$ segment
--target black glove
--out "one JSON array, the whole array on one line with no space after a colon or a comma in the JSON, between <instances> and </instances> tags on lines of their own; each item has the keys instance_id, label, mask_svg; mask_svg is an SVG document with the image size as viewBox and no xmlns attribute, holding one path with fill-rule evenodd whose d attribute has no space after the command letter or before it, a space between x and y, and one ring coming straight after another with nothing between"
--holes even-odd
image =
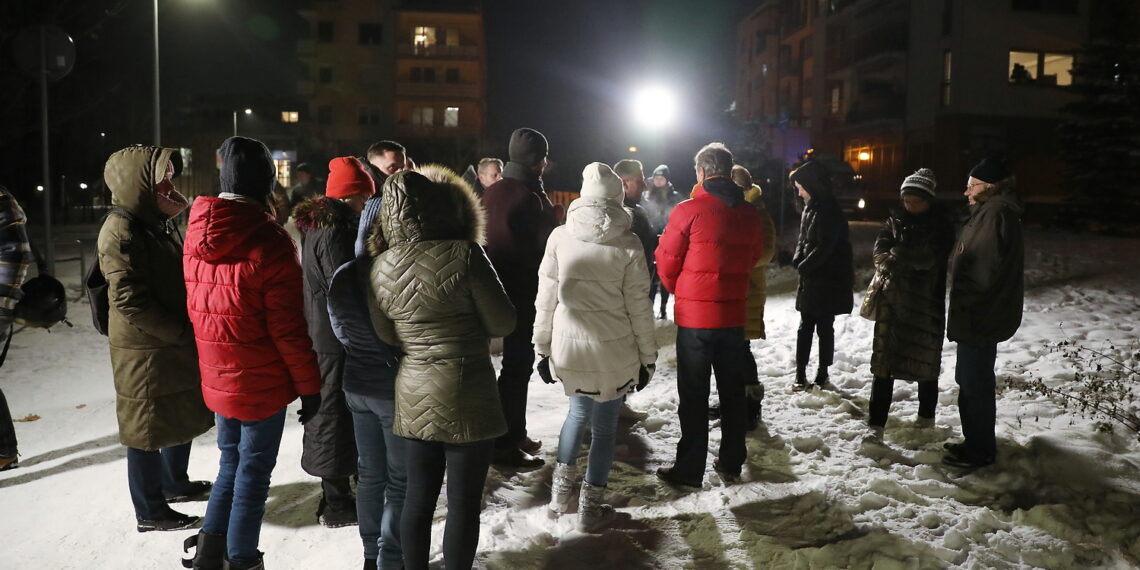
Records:
<instances>
[{"instance_id":1,"label":"black glove","mask_svg":"<svg viewBox=\"0 0 1140 570\"><path fill-rule=\"evenodd\" d=\"M554 384L556 381L551 374L549 362L549 356L542 356L542 357L537 366L537 370L544 383L550 384Z\"/></svg>"},{"instance_id":2,"label":"black glove","mask_svg":"<svg viewBox=\"0 0 1140 570\"><path fill-rule=\"evenodd\" d=\"M637 392L643 390L647 385L654 374L655 370L655 364L650 364L648 365L641 365L639 372L639 378L636 388Z\"/></svg>"},{"instance_id":3,"label":"black glove","mask_svg":"<svg viewBox=\"0 0 1140 570\"><path fill-rule=\"evenodd\" d=\"M298 421L303 424L307 423L318 413L322 399L320 394L304 395L300 396L301 404L301 409L297 412L299 416Z\"/></svg>"}]
</instances>

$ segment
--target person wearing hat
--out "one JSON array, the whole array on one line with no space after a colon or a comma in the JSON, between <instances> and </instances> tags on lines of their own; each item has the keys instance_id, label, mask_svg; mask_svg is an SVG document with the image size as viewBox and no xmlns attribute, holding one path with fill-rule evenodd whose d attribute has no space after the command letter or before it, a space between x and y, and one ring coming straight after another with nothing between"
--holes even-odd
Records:
<instances>
[{"instance_id":1,"label":"person wearing hat","mask_svg":"<svg viewBox=\"0 0 1140 570\"><path fill-rule=\"evenodd\" d=\"M312 166L307 163L300 163L294 169L297 182L289 191L289 200L290 210L300 203L313 197L321 194L322 187L321 182L314 174Z\"/></svg>"},{"instance_id":2,"label":"person wearing hat","mask_svg":"<svg viewBox=\"0 0 1140 570\"><path fill-rule=\"evenodd\" d=\"M543 188L542 175L548 164L549 143L542 133L530 128L519 128L512 133L509 144L509 160L504 166L501 179L487 188L482 198L487 216L487 253L518 315L516 329L503 339L502 367L498 379L499 391L508 428L508 432L497 440L494 461L495 465L517 469L536 469L543 465L543 460L535 456L542 444L528 437L526 427L526 411L529 380L534 370L535 352L531 339L535 317L534 304L538 289L538 271L549 234L558 225L554 207Z\"/></svg>"},{"instance_id":3,"label":"person wearing hat","mask_svg":"<svg viewBox=\"0 0 1140 570\"><path fill-rule=\"evenodd\" d=\"M881 441L893 395L893 385L895 378L917 383L919 404L915 427L933 427L937 400L945 318L945 284L947 259L954 240L953 226L936 201L936 177L932 169L922 168L905 178L900 190L902 210L893 210L883 225L874 245L872 255L877 277L871 281L878 290L869 294L877 297L874 314L867 315L875 320L871 366L873 377L868 419L873 437Z\"/></svg>"},{"instance_id":4,"label":"person wearing hat","mask_svg":"<svg viewBox=\"0 0 1140 570\"><path fill-rule=\"evenodd\" d=\"M335 335L329 317L327 295L332 277L339 267L353 258L360 214L366 201L376 193L373 180L357 157L334 157L329 163L329 173L324 194L302 202L293 211L294 222L302 236L302 268L304 276L305 316L322 377L321 406L313 420L305 424L301 465L306 472L322 479L322 496L316 515L320 524L332 528L357 524L356 500L348 479L357 473L357 457L352 418L341 386L346 351Z\"/></svg>"},{"instance_id":5,"label":"person wearing hat","mask_svg":"<svg viewBox=\"0 0 1140 570\"><path fill-rule=\"evenodd\" d=\"M580 196L569 205L566 225L556 228L549 238L539 272L539 284L533 340L541 359L537 368L545 383L561 382L571 404L560 435L548 509L554 517L568 512L577 478L577 459L587 424L591 429L591 441L587 468L578 500L578 530L590 532L604 525L615 515L612 506L602 503L612 463L617 423L624 396L645 387L654 373L657 351L651 305L646 294L649 283L643 244L631 231L631 216L623 207L623 180L605 164L595 162L585 166Z\"/></svg>"},{"instance_id":6,"label":"person wearing hat","mask_svg":"<svg viewBox=\"0 0 1140 570\"><path fill-rule=\"evenodd\" d=\"M673 467L659 469L658 477L672 485L702 487L708 452L708 404L711 370L716 369L717 391L720 397L722 434L719 455L712 465L726 483L738 480L747 454L745 442L748 420L746 387L757 375L755 361L745 334L749 278L763 250L762 222L756 209L744 200L743 190L730 179L734 156L722 143L709 143L694 156L694 169L698 179L693 199L680 203L672 214L655 252L657 271L663 285L675 295L678 408L681 434Z\"/></svg>"},{"instance_id":7,"label":"person wearing hat","mask_svg":"<svg viewBox=\"0 0 1140 570\"><path fill-rule=\"evenodd\" d=\"M107 282L108 314L107 336L116 390L116 407L120 442L127 447L127 475L139 532L179 530L191 527L201 519L172 510L168 503L201 498L211 489L209 481L189 481L187 471L192 440L212 427L211 413L203 403L193 332L187 310L182 260L182 239L171 220L187 207L188 201L175 187L177 149L139 146L120 150L109 157L103 172L115 206L104 219L97 241L98 263Z\"/></svg>"},{"instance_id":8,"label":"person wearing hat","mask_svg":"<svg viewBox=\"0 0 1140 570\"><path fill-rule=\"evenodd\" d=\"M660 236L664 230L670 215L677 204L684 200L685 196L676 191L670 180L670 170L667 165L661 164L655 168L651 176L648 180L642 203L650 223L650 228L655 236ZM651 301L659 294L661 299L658 319L666 319L666 308L670 294L668 290L662 286L659 278L654 270L649 293Z\"/></svg>"},{"instance_id":9,"label":"person wearing hat","mask_svg":"<svg viewBox=\"0 0 1140 570\"><path fill-rule=\"evenodd\" d=\"M195 567L264 570L263 555L258 549L260 529L285 422L287 405L301 397L300 421L305 424L317 414L321 399L321 377L303 313L303 278L294 241L273 218L267 201L276 175L270 151L260 140L233 136L221 144L220 194L216 197L200 196L191 208L183 257L187 295L186 303L197 344L203 396L206 406L214 412L220 458L218 471L200 532L184 541L184 549L197 548L192 562Z\"/></svg>"},{"instance_id":10,"label":"person wearing hat","mask_svg":"<svg viewBox=\"0 0 1140 570\"><path fill-rule=\"evenodd\" d=\"M996 413L994 368L997 344L1012 337L1021 324L1024 293L1024 247L1020 217L1023 210L1020 201L1014 192L1014 180L1005 161L999 158L985 158L970 171L964 195L968 198L970 214L952 251L950 262L950 294L947 338L958 343L955 376L959 389L958 401L964 442L946 444L945 464L963 468L976 468L994 463L997 451L995 433Z\"/></svg>"},{"instance_id":11,"label":"person wearing hat","mask_svg":"<svg viewBox=\"0 0 1140 570\"><path fill-rule=\"evenodd\" d=\"M26 229L26 215L18 202L4 186L0 185L0 342L4 347L0 359L0 367L3 363L11 337L15 306L23 296L21 286L24 282L32 256ZM15 429L7 401L0 388L0 471L16 468L18 456L18 444Z\"/></svg>"}]
</instances>

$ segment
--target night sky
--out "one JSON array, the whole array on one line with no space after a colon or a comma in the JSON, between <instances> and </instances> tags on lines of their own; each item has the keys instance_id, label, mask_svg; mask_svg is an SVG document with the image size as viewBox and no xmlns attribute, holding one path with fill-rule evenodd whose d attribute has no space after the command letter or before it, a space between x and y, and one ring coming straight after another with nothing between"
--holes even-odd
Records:
<instances>
[{"instance_id":1,"label":"night sky","mask_svg":"<svg viewBox=\"0 0 1140 570\"><path fill-rule=\"evenodd\" d=\"M550 138L553 166L547 186L563 189L575 188L583 164L596 160L612 163L628 154L624 149L636 144L648 169L667 159L683 187L691 182L690 158L701 143L730 135L724 110L732 100L732 51L739 0L697 3L678 0L621 0L610 2L537 2L530 0L493 0L484 7L487 40L489 135L504 159L509 131L523 125L541 130ZM3 2L0 11L0 116L0 151L9 159L0 164L0 181L20 195L39 180L38 86L12 67L10 39L15 31L26 25L49 21L62 28L76 40L77 66L69 76L51 86L53 170L74 176L101 171L101 155L134 142L151 142L151 0L44 0L40 2ZM293 41L304 33L305 22L296 12L305 0L160 0L163 107L195 95L235 97L295 93L298 64ZM658 82L677 88L683 111L676 124L657 135L639 132L629 120L628 109L633 90L649 82Z\"/></svg>"}]
</instances>

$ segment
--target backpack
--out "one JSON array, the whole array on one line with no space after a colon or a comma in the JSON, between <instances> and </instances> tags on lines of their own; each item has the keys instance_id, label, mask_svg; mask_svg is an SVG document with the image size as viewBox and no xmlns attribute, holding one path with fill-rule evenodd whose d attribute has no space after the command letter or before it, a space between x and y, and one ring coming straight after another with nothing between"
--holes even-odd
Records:
<instances>
[{"instance_id":1,"label":"backpack","mask_svg":"<svg viewBox=\"0 0 1140 570\"><path fill-rule=\"evenodd\" d=\"M89 301L93 326L101 335L108 336L109 308L108 290L109 285L101 269L97 250L94 261L84 277L83 285ZM103 218L104 223L113 212L126 218L133 229L137 229L137 218L122 208L116 206L111 208Z\"/></svg>"}]
</instances>

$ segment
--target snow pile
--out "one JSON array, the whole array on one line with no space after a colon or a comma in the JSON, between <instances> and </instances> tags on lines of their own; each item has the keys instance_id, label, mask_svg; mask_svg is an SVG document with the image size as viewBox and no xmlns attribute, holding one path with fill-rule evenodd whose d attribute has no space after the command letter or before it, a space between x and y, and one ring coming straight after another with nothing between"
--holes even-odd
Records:
<instances>
[{"instance_id":1,"label":"snow pile","mask_svg":"<svg viewBox=\"0 0 1140 570\"><path fill-rule=\"evenodd\" d=\"M1140 444L1129 434L1096 432L1091 422L1024 388L1021 381L1036 376L1056 385L1074 377L1068 362L1046 347L1066 333L1075 341L1131 346L1140 341L1139 262L1133 260L1138 241L1032 232L1028 236L1026 317L1016 337L998 347L998 464L969 474L941 466L942 443L958 435L953 343L945 343L936 428L916 429L916 387L899 381L883 443L865 437L872 323L851 315L836 320L836 358L831 373L834 391L791 393L797 315L794 310L795 275L788 269L773 269L769 277L768 340L752 343L766 396L761 427L749 435L744 482L726 487L709 468L703 490L680 491L661 484L652 473L672 461L678 436L674 328L659 320L658 336L663 346L655 380L629 402L650 417L635 424L623 423L607 498L620 508L621 518L613 528L595 535L575 532L572 514L554 522L546 517L551 461L567 403L560 387L531 383L530 435L543 441L548 467L528 474L489 472L478 564L500 569L639 568L1120 568L1140 565ZM36 414L39 420L17 423L22 467L0 474L0 496L6 512L0 519L0 568L172 568L187 532L136 534L127 490L124 448L117 443L113 386L105 339L89 328L84 304L72 305L76 328L18 333L0 378L15 418ZM288 423L269 499L261 546L269 568L351 568L360 566L361 548L356 528L324 529L315 520L320 483L299 469L301 425ZM191 478L212 480L217 459L211 432L194 442ZM852 225L864 284L875 224ZM445 502L442 497L432 541L437 557L441 547ZM60 268L64 279L77 295L78 269ZM721 432L712 421L709 446L715 454ZM186 513L203 514L205 502L179 505Z\"/></svg>"}]
</instances>

